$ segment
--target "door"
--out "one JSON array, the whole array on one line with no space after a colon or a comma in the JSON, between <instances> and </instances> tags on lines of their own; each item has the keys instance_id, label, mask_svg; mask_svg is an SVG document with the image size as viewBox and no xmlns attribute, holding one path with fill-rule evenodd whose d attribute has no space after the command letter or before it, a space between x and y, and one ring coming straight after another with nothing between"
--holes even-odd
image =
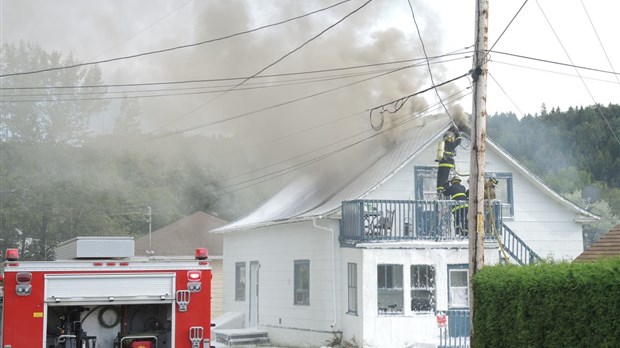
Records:
<instances>
[{"instance_id":1,"label":"door","mask_svg":"<svg viewBox=\"0 0 620 348\"><path fill-rule=\"evenodd\" d=\"M259 277L259 265L258 261L251 261L250 266L249 293L249 314L248 319L249 327L258 327L258 307Z\"/></svg>"}]
</instances>

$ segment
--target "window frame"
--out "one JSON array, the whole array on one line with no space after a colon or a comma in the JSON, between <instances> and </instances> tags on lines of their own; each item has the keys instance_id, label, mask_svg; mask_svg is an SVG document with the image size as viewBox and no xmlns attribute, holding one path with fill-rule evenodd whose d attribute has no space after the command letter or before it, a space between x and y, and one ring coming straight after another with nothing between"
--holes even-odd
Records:
<instances>
[{"instance_id":1,"label":"window frame","mask_svg":"<svg viewBox=\"0 0 620 348\"><path fill-rule=\"evenodd\" d=\"M412 264L410 267L410 284L411 306L411 312L417 313L434 312L436 309L436 269L434 265L428 264ZM427 309L420 309L414 308L414 298L415 300L414 292L429 292ZM423 277L419 276L423 274L425 275Z\"/></svg>"},{"instance_id":2,"label":"window frame","mask_svg":"<svg viewBox=\"0 0 620 348\"><path fill-rule=\"evenodd\" d=\"M294 284L293 305L310 305L310 260L305 259L303 260L294 260L294 270L293 274L294 278ZM300 279L305 275L301 273L304 267L307 269L307 279ZM301 300L298 300L298 295L301 295Z\"/></svg>"},{"instance_id":3,"label":"window frame","mask_svg":"<svg viewBox=\"0 0 620 348\"><path fill-rule=\"evenodd\" d=\"M347 277L348 281L347 288L348 301L347 314L352 314L357 315L358 311L358 304L357 281L357 263L347 263Z\"/></svg>"},{"instance_id":4,"label":"window frame","mask_svg":"<svg viewBox=\"0 0 620 348\"><path fill-rule=\"evenodd\" d=\"M235 301L246 301L246 295L247 273L247 269L246 262L235 262ZM243 273L242 278L241 273Z\"/></svg>"},{"instance_id":5,"label":"window frame","mask_svg":"<svg viewBox=\"0 0 620 348\"><path fill-rule=\"evenodd\" d=\"M489 178L493 173L499 181L499 183L496 189L496 196L498 200L501 200L502 204L502 217L514 217L514 208L513 185L513 178L512 173L504 172L487 172L485 175L485 180Z\"/></svg>"},{"instance_id":6,"label":"window frame","mask_svg":"<svg viewBox=\"0 0 620 348\"><path fill-rule=\"evenodd\" d=\"M437 167L429 166L414 166L415 200L435 200L437 196L436 193ZM486 172L485 176L485 180L493 174L496 176L499 181L498 189L496 192L499 198L501 196L502 206L502 218L514 218L514 199L513 178L513 174L509 172ZM429 182L429 189L425 191L424 183L428 180Z\"/></svg>"},{"instance_id":7,"label":"window frame","mask_svg":"<svg viewBox=\"0 0 620 348\"><path fill-rule=\"evenodd\" d=\"M377 264L377 310L379 315L404 315L404 282L403 284L404 276L404 268L402 264ZM398 301L394 305L396 309L400 304L400 310L388 310L381 306L384 298L390 302L389 297L392 297ZM381 268L384 268L382 272Z\"/></svg>"},{"instance_id":8,"label":"window frame","mask_svg":"<svg viewBox=\"0 0 620 348\"><path fill-rule=\"evenodd\" d=\"M447 282L448 300L448 309L464 309L469 308L469 268L468 264L452 264L448 266ZM453 303L454 300L452 295L453 293L452 288L465 289L466 301L466 305L456 304ZM465 272L466 287L460 286L457 287L452 285L452 272Z\"/></svg>"}]
</instances>

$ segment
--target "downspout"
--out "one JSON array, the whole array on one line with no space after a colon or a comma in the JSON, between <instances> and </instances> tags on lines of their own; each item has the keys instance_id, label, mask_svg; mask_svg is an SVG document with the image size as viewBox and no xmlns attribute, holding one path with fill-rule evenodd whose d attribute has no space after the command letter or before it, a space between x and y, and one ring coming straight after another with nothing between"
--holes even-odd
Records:
<instances>
[{"instance_id":1,"label":"downspout","mask_svg":"<svg viewBox=\"0 0 620 348\"><path fill-rule=\"evenodd\" d=\"M312 221L315 228L322 230L331 232L331 240L330 240L332 259L332 301L333 307L332 318L333 320L330 326L333 329L335 329L336 321L336 281L335 270L336 266L335 253L335 246L331 243L333 243L335 237L335 233L334 229L321 226L317 224L316 218L313 218Z\"/></svg>"}]
</instances>

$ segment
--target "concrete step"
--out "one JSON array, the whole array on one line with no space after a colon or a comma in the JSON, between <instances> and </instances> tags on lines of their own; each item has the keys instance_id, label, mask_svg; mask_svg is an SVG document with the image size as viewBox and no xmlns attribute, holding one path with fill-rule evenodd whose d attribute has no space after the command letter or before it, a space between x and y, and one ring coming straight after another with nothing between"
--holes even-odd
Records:
<instances>
[{"instance_id":1,"label":"concrete step","mask_svg":"<svg viewBox=\"0 0 620 348\"><path fill-rule=\"evenodd\" d=\"M269 340L267 331L255 328L244 328L242 329L228 329L214 330L213 332L216 342L224 344L228 346L237 346L260 345L269 343Z\"/></svg>"}]
</instances>

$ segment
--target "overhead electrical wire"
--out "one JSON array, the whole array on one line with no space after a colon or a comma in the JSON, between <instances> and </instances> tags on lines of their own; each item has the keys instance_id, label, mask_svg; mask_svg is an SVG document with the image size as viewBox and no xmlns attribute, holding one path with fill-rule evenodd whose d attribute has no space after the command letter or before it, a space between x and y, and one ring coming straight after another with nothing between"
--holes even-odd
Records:
<instances>
[{"instance_id":1,"label":"overhead electrical wire","mask_svg":"<svg viewBox=\"0 0 620 348\"><path fill-rule=\"evenodd\" d=\"M594 24L584 3L583 0L580 0L585 13L596 36L598 41L610 67L615 74L616 72L607 52L603 44ZM616 77L616 81L620 84L620 80L617 74L614 76Z\"/></svg>"},{"instance_id":2,"label":"overhead electrical wire","mask_svg":"<svg viewBox=\"0 0 620 348\"><path fill-rule=\"evenodd\" d=\"M248 184L248 185L225 191L216 194L216 198L245 189L249 188L284 175L296 170L303 168L315 163L361 143L407 123L420 117L414 117L394 124L390 128L373 133L367 137L337 149L294 165L290 166L286 168L269 173L261 175L257 177L229 185L223 188L228 189L239 185ZM457 100L470 94L470 93L460 97ZM463 92L462 91L455 94L455 95ZM301 155L294 158L304 156ZM436 108L440 109L441 107Z\"/></svg>"},{"instance_id":3,"label":"overhead electrical wire","mask_svg":"<svg viewBox=\"0 0 620 348\"><path fill-rule=\"evenodd\" d=\"M593 95L585 81L576 67L575 70L578 75L581 81L593 102L596 108L604 120L615 140L620 146L620 140L616 134L608 119L598 103L596 101ZM545 13L540 4L538 0L535 0L538 6L554 35L558 41L569 61L574 65L574 64L568 52L559 37Z\"/></svg>"},{"instance_id":4,"label":"overhead electrical wire","mask_svg":"<svg viewBox=\"0 0 620 348\"><path fill-rule=\"evenodd\" d=\"M118 87L126 87L149 86L176 84L188 84L208 82L223 82L235 80L242 80L247 78L247 76L242 76L238 77L232 77L205 79L154 82L136 83L113 84L91 85L51 86L32 86L10 87L0 87L0 90L35 90L40 89L44 90L63 89L107 88ZM413 59L400 60L351 66L323 69L302 71L296 72L288 72L273 74L264 74L253 79L257 79L290 76L300 75L315 74L333 72L391 65L425 60L427 58L411 58ZM432 60L471 53L471 51L465 51L469 48L466 48L441 55L429 57L428 59ZM469 56L461 57L462 58L469 58Z\"/></svg>"},{"instance_id":5,"label":"overhead electrical wire","mask_svg":"<svg viewBox=\"0 0 620 348\"><path fill-rule=\"evenodd\" d=\"M433 86L435 86L434 90L437 97L444 108L446 113L454 124L454 121L448 110L445 106L443 102L433 78L432 70L429 63L428 56L419 28L411 2L411 0L408 0L408 2L413 20L421 45L424 55L426 58L427 66L431 82Z\"/></svg>"},{"instance_id":6,"label":"overhead electrical wire","mask_svg":"<svg viewBox=\"0 0 620 348\"><path fill-rule=\"evenodd\" d=\"M489 53L493 51L493 49L495 46L506 32L510 26L517 17L526 4L529 0L525 0L521 6L506 26L487 52L485 56L486 57Z\"/></svg>"},{"instance_id":7,"label":"overhead electrical wire","mask_svg":"<svg viewBox=\"0 0 620 348\"><path fill-rule=\"evenodd\" d=\"M352 0L344 0L337 3L308 13L277 22L262 26L252 29L232 34L217 38L190 44L152 51L131 55L90 62L76 64L65 66L43 69L31 71L5 74L0 74L0 78L14 76L26 75L59 70L106 63L157 54L187 48L194 47L227 39L247 34L271 27L280 25L319 13L341 5Z\"/></svg>"},{"instance_id":8,"label":"overhead electrical wire","mask_svg":"<svg viewBox=\"0 0 620 348\"><path fill-rule=\"evenodd\" d=\"M101 56L115 48L129 41L147 30L151 28L173 14L194 1L195 0L189 0L179 6L162 17L161 17L154 22L148 25L120 42L119 42L93 57L93 59Z\"/></svg>"},{"instance_id":9,"label":"overhead electrical wire","mask_svg":"<svg viewBox=\"0 0 620 348\"><path fill-rule=\"evenodd\" d=\"M508 94L495 78L489 71L489 75L491 78L497 85L504 94L517 110L522 117L524 116L523 112L521 110L511 97Z\"/></svg>"},{"instance_id":10,"label":"overhead electrical wire","mask_svg":"<svg viewBox=\"0 0 620 348\"><path fill-rule=\"evenodd\" d=\"M370 112L369 116L372 128L377 131L381 129L384 123L383 112L388 112L393 113L397 111L412 97L426 92L430 90L447 84L453 82L469 75L469 72L462 75L443 82L439 84L432 86L424 90L416 92L416 93L402 97L394 101L366 110ZM375 126L372 122L373 111L377 110L382 109L380 113L381 117L381 122L379 126ZM390 111L386 110L385 107L392 104L395 105L395 111Z\"/></svg>"},{"instance_id":11,"label":"overhead electrical wire","mask_svg":"<svg viewBox=\"0 0 620 348\"><path fill-rule=\"evenodd\" d=\"M199 125L193 126L178 130L172 131L162 134L153 134L151 138L150 138L145 141L151 141L172 136L177 135L196 130L206 127L226 122L245 117L265 111L274 109L325 94L357 84L361 83L397 72L411 67L410 65L405 67L401 67L379 75L346 84L318 92L314 93L290 100L265 107L242 113L226 118L205 123Z\"/></svg>"},{"instance_id":12,"label":"overhead electrical wire","mask_svg":"<svg viewBox=\"0 0 620 348\"><path fill-rule=\"evenodd\" d=\"M30 94L0 94L0 103L50 102L79 101L108 100L150 98L205 94L225 92L232 85L217 85L213 86L202 86L158 89L128 90L93 92L59 93L44 94L46 93ZM305 84L315 83L383 73L390 70L385 68L384 69L328 76L311 77L287 80L246 83L248 87L238 88L233 91L242 91ZM81 98L76 96L89 95L112 95L115 94L122 94L122 96L114 97L106 97L106 96L87 98ZM432 64L441 64L464 58L454 58L452 59L444 60L431 63ZM200 90L202 91L159 94L154 94L160 92L187 91L188 90ZM28 98L30 97L49 97L44 99L1 99L4 98ZM134 93L150 93L143 95L134 95ZM72 98L52 98L54 97L74 97Z\"/></svg>"},{"instance_id":13,"label":"overhead electrical wire","mask_svg":"<svg viewBox=\"0 0 620 348\"><path fill-rule=\"evenodd\" d=\"M609 74L614 75L620 75L620 73L613 71L606 70L578 65L572 63L566 63L549 60L540 58L532 57L511 53L499 51L493 51L493 53L498 54L519 58L536 61L546 63L563 66L569 67L577 69L586 70L596 72Z\"/></svg>"},{"instance_id":14,"label":"overhead electrical wire","mask_svg":"<svg viewBox=\"0 0 620 348\"><path fill-rule=\"evenodd\" d=\"M555 71L528 66L500 61L496 59L490 59L489 62L497 64L500 64L512 66L520 68L534 70L544 72L561 75L573 77L579 77L578 75L556 71ZM608 80L598 78L588 77L583 77L584 79L596 81L616 84L616 82Z\"/></svg>"},{"instance_id":15,"label":"overhead electrical wire","mask_svg":"<svg viewBox=\"0 0 620 348\"><path fill-rule=\"evenodd\" d=\"M367 0L363 4L347 14L343 17L330 25L309 39L305 41L300 45L282 56L266 66L251 76L247 77L236 85L212 98L169 122L166 123L155 129L157 131L191 114L214 101L239 87L251 79L256 77L266 70L282 61L289 56L298 51L336 26L351 16L359 11L374 0Z\"/></svg>"},{"instance_id":16,"label":"overhead electrical wire","mask_svg":"<svg viewBox=\"0 0 620 348\"><path fill-rule=\"evenodd\" d=\"M294 160L318 151L331 147L340 143L357 137L369 132L369 130L364 130L348 137L312 150L296 156L274 163L268 165L251 171L229 177L219 181L223 182L256 173L289 161ZM348 115L344 117L321 124L311 128L304 128L304 131L293 133L296 135L303 132L304 133L314 129L316 129L330 125L345 118L347 118L364 113L366 111L361 111ZM433 110L436 106L441 105L438 103L436 104L427 106L425 109L416 111L416 115L425 112L427 113ZM454 98L468 89L470 88L468 87L446 98L449 100ZM397 121L413 114L414 112L411 112L395 119ZM452 101L453 102L463 97L465 96L461 96ZM370 136L365 139L373 138ZM258 144L259 147L264 144ZM284 139L281 138L277 140Z\"/></svg>"}]
</instances>

